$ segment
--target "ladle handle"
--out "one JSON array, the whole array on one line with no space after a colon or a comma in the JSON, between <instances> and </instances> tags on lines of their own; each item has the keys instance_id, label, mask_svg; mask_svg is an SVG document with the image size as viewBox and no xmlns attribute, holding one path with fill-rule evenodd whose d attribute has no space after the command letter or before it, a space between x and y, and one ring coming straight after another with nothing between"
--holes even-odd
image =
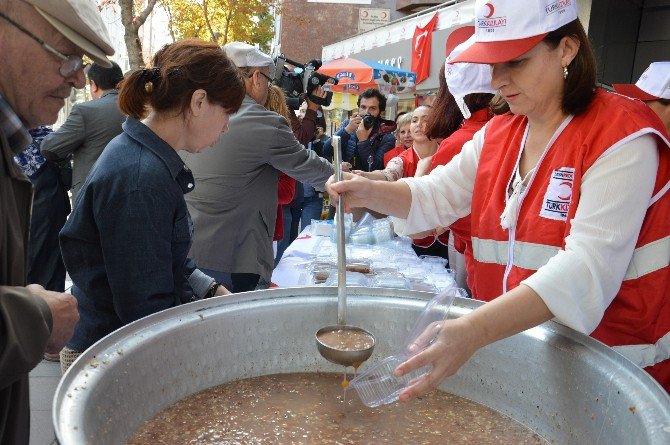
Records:
<instances>
[{"instance_id":1,"label":"ladle handle","mask_svg":"<svg viewBox=\"0 0 670 445\"><path fill-rule=\"evenodd\" d=\"M345 241L346 239L343 198L340 194L336 209L336 223L337 247L338 259L337 263L338 267L338 324L342 325L346 325L346 260ZM341 140L339 136L332 136L332 142L334 157L334 172L338 181L343 180L341 153Z\"/></svg>"}]
</instances>

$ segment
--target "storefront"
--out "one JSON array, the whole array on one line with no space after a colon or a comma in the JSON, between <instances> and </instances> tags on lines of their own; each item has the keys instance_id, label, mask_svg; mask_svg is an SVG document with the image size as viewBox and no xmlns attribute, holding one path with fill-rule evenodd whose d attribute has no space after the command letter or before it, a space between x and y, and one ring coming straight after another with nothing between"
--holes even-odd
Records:
<instances>
[{"instance_id":1,"label":"storefront","mask_svg":"<svg viewBox=\"0 0 670 445\"><path fill-rule=\"evenodd\" d=\"M432 34L431 55L429 77L417 85L416 92L399 95L398 112L413 110L416 103L431 103L439 86L438 72L446 57L445 48L448 36L455 28L474 24L474 0L458 1L451 1L368 32L362 33L323 48L322 57L324 62L342 57L353 57L357 59L374 61L410 71L412 55L412 41L415 28L425 26L437 13L438 21Z\"/></svg>"}]
</instances>

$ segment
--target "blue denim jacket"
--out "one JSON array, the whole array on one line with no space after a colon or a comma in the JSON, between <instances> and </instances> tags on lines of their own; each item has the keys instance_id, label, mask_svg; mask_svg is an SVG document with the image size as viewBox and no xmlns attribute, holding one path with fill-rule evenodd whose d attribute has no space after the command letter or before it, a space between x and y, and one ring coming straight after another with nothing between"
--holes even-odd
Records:
<instances>
[{"instance_id":1,"label":"blue denim jacket","mask_svg":"<svg viewBox=\"0 0 670 445\"><path fill-rule=\"evenodd\" d=\"M109 143L90 172L77 198L73 212L60 233L60 240L63 259L74 284L73 293L78 300L80 319L68 347L77 351L83 351L102 337L126 324L150 314L191 301L204 293L204 289L194 289L194 284L203 280L188 281L197 275L207 283L212 283L211 279L195 269L195 264L187 258L193 234L192 224L183 195L194 189L194 177L174 149L138 120L129 117L123 125L123 132Z\"/></svg>"}]
</instances>

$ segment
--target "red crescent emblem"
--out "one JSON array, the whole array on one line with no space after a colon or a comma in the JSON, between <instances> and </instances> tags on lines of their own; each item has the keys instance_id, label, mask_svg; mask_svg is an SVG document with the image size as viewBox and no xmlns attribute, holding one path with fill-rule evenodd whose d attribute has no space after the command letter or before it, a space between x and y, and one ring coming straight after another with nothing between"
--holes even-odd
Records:
<instances>
[{"instance_id":1,"label":"red crescent emblem","mask_svg":"<svg viewBox=\"0 0 670 445\"><path fill-rule=\"evenodd\" d=\"M567 188L568 193L567 196L558 196L559 199L566 201L570 199L572 194L572 183L567 181L563 181L559 186L566 186Z\"/></svg>"},{"instance_id":2,"label":"red crescent emblem","mask_svg":"<svg viewBox=\"0 0 670 445\"><path fill-rule=\"evenodd\" d=\"M484 14L485 19L486 18L490 18L494 15L494 11L495 11L494 7L491 3L487 3L483 6L486 6L488 9L489 10L488 14Z\"/></svg>"}]
</instances>

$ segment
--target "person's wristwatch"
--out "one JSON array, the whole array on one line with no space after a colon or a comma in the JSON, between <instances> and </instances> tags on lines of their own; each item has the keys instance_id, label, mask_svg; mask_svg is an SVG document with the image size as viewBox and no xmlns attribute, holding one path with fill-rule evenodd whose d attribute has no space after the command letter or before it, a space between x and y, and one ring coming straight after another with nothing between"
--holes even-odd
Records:
<instances>
[{"instance_id":1,"label":"person's wristwatch","mask_svg":"<svg viewBox=\"0 0 670 445\"><path fill-rule=\"evenodd\" d=\"M216 281L213 281L213 282L208 289L203 298L205 298L205 299L214 297L218 288L221 284Z\"/></svg>"}]
</instances>

